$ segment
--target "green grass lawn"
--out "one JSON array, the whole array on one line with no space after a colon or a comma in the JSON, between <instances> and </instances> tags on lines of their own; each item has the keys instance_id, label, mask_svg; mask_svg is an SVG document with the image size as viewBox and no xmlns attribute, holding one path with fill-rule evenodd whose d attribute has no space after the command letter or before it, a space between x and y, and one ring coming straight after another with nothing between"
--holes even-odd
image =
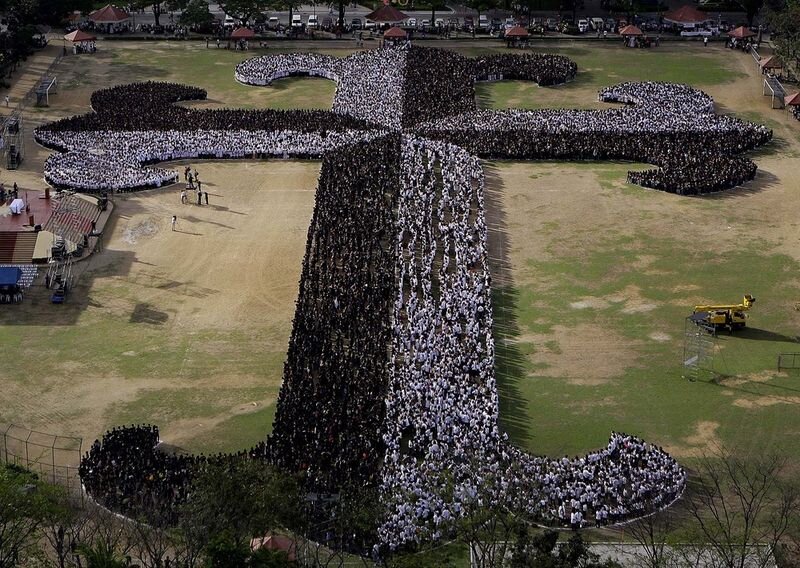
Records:
<instances>
[{"instance_id":1,"label":"green grass lawn","mask_svg":"<svg viewBox=\"0 0 800 568\"><path fill-rule=\"evenodd\" d=\"M718 422L718 440L730 447L750 451L763 444L792 457L800 455L800 437L796 436L800 427L796 412L800 390L797 374L774 374L778 353L800 351L787 307L799 294L798 286L779 281L782 275L795 273L800 267L796 261L782 254L762 254L764 243L755 241L720 258L710 258L690 243L637 233L630 237L608 230L588 249L583 244L561 253L557 260L530 260L519 269L519 278L533 283L494 290L498 367L503 425L515 442L532 451L551 455L572 454L603 445L611 430L631 432L665 445L684 446L700 421ZM530 334L551 336L555 326L573 329L588 323L619 336L637 356L623 373L597 385L572 383L561 376L550 376L547 364L533 365L537 350L559 350L557 340L537 344L518 339ZM752 312L749 328L732 336L719 335L712 370L698 382L686 381L682 365L684 320L691 310L682 287L688 286L726 301L739 302L744 292L757 290L765 295ZM626 311L624 302L612 300L633 285L640 290L648 309L640 313ZM576 310L572 303L584 297L611 298L604 306ZM643 250L656 258L643 272L634 268ZM669 340L655 341L649 336L665 329ZM581 358L579 348L562 356ZM576 229L559 228L575 238Z\"/></svg>"},{"instance_id":2,"label":"green grass lawn","mask_svg":"<svg viewBox=\"0 0 800 568\"><path fill-rule=\"evenodd\" d=\"M270 48L268 52L255 50L246 52L215 48L213 42L208 50L201 44L184 44L179 42L160 44L149 50L146 59L137 49L122 49L113 51L113 66L123 71L126 77L131 75L138 80L157 80L170 81L199 86L206 89L210 100L226 105L244 108L261 108L266 107L282 109L299 108L330 108L336 84L328 80L309 78L289 78L275 82L274 86L263 88L244 85L234 80L234 68L239 62L261 54L291 52L296 50ZM339 56L346 56L350 50L322 50L318 52Z\"/></svg>"},{"instance_id":3,"label":"green grass lawn","mask_svg":"<svg viewBox=\"0 0 800 568\"><path fill-rule=\"evenodd\" d=\"M626 81L658 81L686 83L700 87L727 83L743 76L734 69L730 60L715 53L710 54L685 48L665 47L660 50L626 49L614 43L607 45L594 45L586 47L535 48L540 52L564 55L578 63L578 73L574 81L564 86L537 88L527 82L517 81L506 81L495 83L484 83L476 85L476 91L479 102L483 108L541 108L546 107L597 108L596 93L603 87ZM499 47L490 50L469 48L462 50L466 55L475 56L489 52L504 53L507 49Z\"/></svg>"}]
</instances>

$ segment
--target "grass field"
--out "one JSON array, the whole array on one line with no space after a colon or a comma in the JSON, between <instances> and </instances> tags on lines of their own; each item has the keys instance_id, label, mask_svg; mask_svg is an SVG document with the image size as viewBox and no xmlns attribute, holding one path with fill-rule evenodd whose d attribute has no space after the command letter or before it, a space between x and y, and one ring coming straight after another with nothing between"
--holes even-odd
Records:
<instances>
[{"instance_id":1,"label":"grass field","mask_svg":"<svg viewBox=\"0 0 800 568\"><path fill-rule=\"evenodd\" d=\"M640 434L688 461L720 442L747 451L774 449L797 461L800 454L800 384L796 375L775 373L777 353L797 350L800 245L797 230L800 124L769 108L748 55L684 44L655 50L626 50L616 46L566 46L557 51L576 60L580 70L576 82L553 89L512 81L477 87L479 104L488 108L569 106L599 109L595 94L601 86L625 80L684 81L704 88L718 100L719 110L766 122L775 129L776 143L758 153L759 177L745 187L714 198L682 198L627 185L624 177L631 164L487 163L489 222L493 231L494 304L503 425L517 444L540 454L576 453L603 445L611 429ZM213 280L205 274L216 261L189 239L183 249L161 250L166 237L158 233L150 245L124 243L125 231L146 221L164 197L152 192L124 199L107 249L86 266L75 301L55 312L42 295L18 309L0 310L0 343L6 347L0 407L0 420L92 439L110 425L142 421L159 423L179 445L198 451L236 450L262 439L271 424L288 335L311 200L283 214L300 248L289 253L277 246L252 260L266 267L240 286L249 286L250 309L225 313L225 280ZM137 44L109 42L94 60L67 57L58 75L65 91L49 110L34 113L35 121L87 111L90 92L104 85L147 79L184 82L208 89L210 106L294 108L329 108L334 90L332 82L293 78L259 90L233 81L233 65L259 52L240 53L184 43ZM298 178L291 195L313 195L317 165L303 164L281 173L269 162L234 171L233 165L197 165L219 185L223 218L196 216L192 231L227 238L231 227L259 234L251 222L230 212L258 206L248 190L268 192L282 175ZM697 301L737 302L745 292L758 298L747 333L719 338L714 374L692 384L682 378L684 319ZM41 187L41 163L47 153L31 147L21 179L31 187ZM268 302L260 302L261 288L281 290ZM461 48L468 56L500 50L493 48ZM269 207L278 207L285 195L268 193ZM171 258L180 258L186 272L178 273ZM259 237L281 241L282 232ZM345 56L346 49L325 52ZM235 270L225 278L240 280ZM250 180L266 178L255 188Z\"/></svg>"}]
</instances>

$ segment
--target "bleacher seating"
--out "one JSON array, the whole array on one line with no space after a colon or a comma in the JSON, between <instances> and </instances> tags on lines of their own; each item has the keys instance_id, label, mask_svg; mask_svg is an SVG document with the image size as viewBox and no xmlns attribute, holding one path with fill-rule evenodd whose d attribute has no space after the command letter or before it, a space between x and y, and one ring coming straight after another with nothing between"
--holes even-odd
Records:
<instances>
[{"instance_id":1,"label":"bleacher seating","mask_svg":"<svg viewBox=\"0 0 800 568\"><path fill-rule=\"evenodd\" d=\"M98 219L100 211L94 198L87 198L77 195L66 195L55 202L51 215L42 228L62 237L76 244L82 243L84 235L88 235L92 229L92 222Z\"/></svg>"},{"instance_id":2,"label":"bleacher seating","mask_svg":"<svg viewBox=\"0 0 800 568\"><path fill-rule=\"evenodd\" d=\"M33 232L0 231L0 263L15 265L30 263L34 252L37 238L37 234Z\"/></svg>"}]
</instances>

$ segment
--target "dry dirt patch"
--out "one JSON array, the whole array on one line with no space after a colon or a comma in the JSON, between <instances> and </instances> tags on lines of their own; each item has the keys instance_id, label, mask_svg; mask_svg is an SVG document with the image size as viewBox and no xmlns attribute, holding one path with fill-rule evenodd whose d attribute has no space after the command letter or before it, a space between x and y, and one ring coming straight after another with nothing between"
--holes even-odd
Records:
<instances>
[{"instance_id":1,"label":"dry dirt patch","mask_svg":"<svg viewBox=\"0 0 800 568\"><path fill-rule=\"evenodd\" d=\"M638 358L630 340L620 334L596 324L585 323L574 327L554 326L551 333L546 335L534 334L520 337L520 341L533 343L538 350L529 357L535 365L547 365L539 374L567 379L568 384L587 386L597 386L623 374L630 368L636 365Z\"/></svg>"},{"instance_id":2,"label":"dry dirt patch","mask_svg":"<svg viewBox=\"0 0 800 568\"><path fill-rule=\"evenodd\" d=\"M720 440L717 433L720 423L715 421L697 421L694 426L694 433L682 439L685 445L680 445L670 446L665 449L675 457L700 457L705 454L713 452L719 448Z\"/></svg>"}]
</instances>

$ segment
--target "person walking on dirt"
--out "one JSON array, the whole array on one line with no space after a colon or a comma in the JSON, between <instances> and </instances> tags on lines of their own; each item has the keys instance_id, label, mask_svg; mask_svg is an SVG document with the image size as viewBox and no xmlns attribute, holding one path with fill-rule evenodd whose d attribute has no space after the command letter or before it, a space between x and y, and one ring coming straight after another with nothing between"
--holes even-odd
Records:
<instances>
[{"instance_id":1,"label":"person walking on dirt","mask_svg":"<svg viewBox=\"0 0 800 568\"><path fill-rule=\"evenodd\" d=\"M180 199L181 197L181 202L182 204L186 204L187 202L187 193L185 187L181 192Z\"/></svg>"},{"instance_id":2,"label":"person walking on dirt","mask_svg":"<svg viewBox=\"0 0 800 568\"><path fill-rule=\"evenodd\" d=\"M176 215L173 215L171 219L171 229L172 231L176 231L177 218Z\"/></svg>"}]
</instances>

